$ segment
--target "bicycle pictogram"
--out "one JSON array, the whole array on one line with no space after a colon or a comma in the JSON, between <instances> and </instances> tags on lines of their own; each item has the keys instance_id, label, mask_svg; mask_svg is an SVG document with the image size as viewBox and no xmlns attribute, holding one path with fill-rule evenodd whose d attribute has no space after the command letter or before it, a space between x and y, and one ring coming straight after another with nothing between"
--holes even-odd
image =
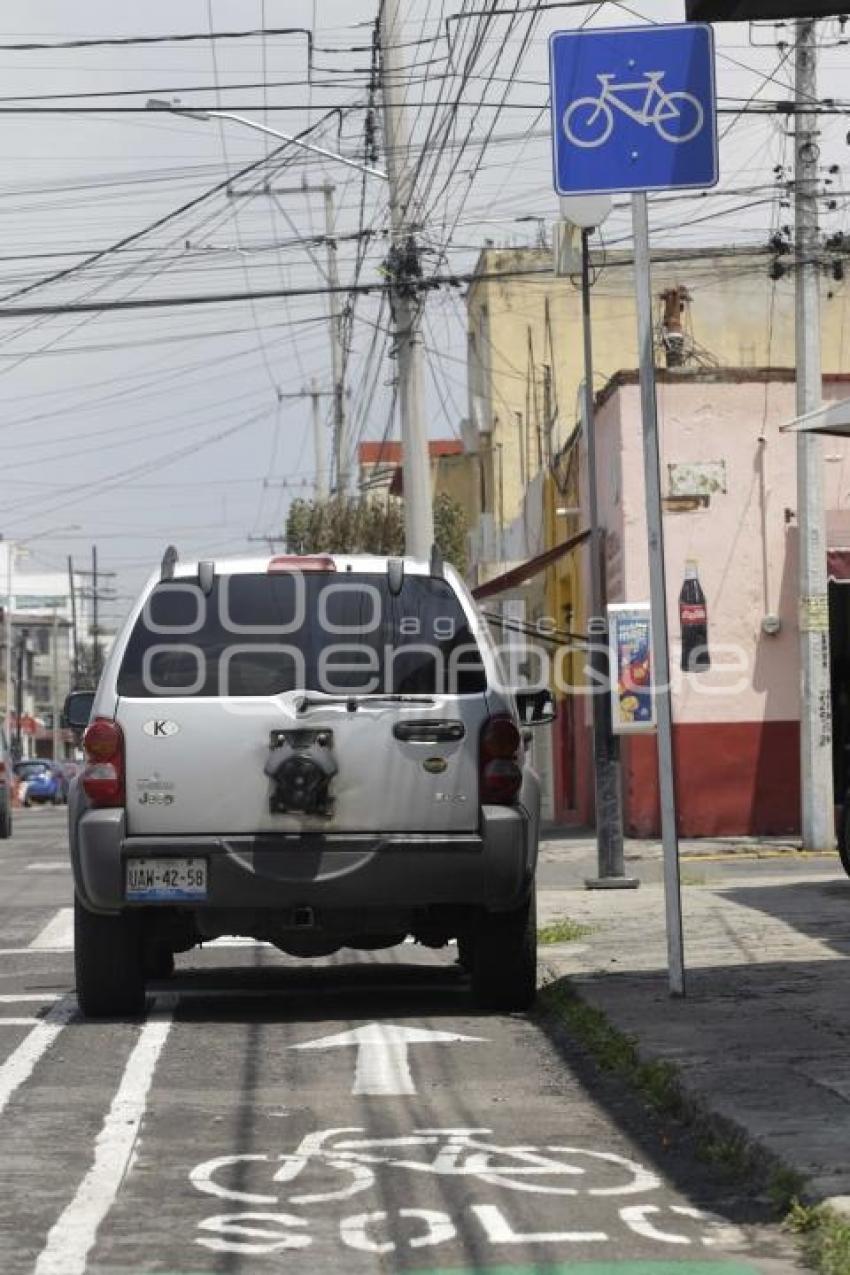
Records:
<instances>
[{"instance_id":1,"label":"bicycle pictogram","mask_svg":"<svg viewBox=\"0 0 850 1275\"><path fill-rule=\"evenodd\" d=\"M653 127L661 138L672 144L686 143L698 136L705 124L705 110L698 98L684 91L668 92L663 86L665 71L647 72L643 81L616 84L615 75L602 73L596 76L601 88L600 95L579 97L570 104L563 115L563 127L568 140L578 148L593 149L604 146L614 132L616 110L644 127ZM643 94L642 104L634 105L623 94Z\"/></svg>"},{"instance_id":2,"label":"bicycle pictogram","mask_svg":"<svg viewBox=\"0 0 850 1275\"><path fill-rule=\"evenodd\" d=\"M556 1143L508 1145L492 1141L488 1129L431 1129L391 1138L369 1138L363 1128L334 1128L306 1134L295 1151L274 1156L252 1154L219 1157L196 1166L189 1178L200 1192L242 1204L308 1206L347 1200L371 1189L386 1171L440 1178L465 1178L490 1187L542 1196L629 1197L655 1191L661 1186L657 1175L639 1163L613 1152ZM252 1162L274 1168L275 1194L252 1192L228 1184L231 1175ZM295 1194L287 1188L299 1183Z\"/></svg>"}]
</instances>

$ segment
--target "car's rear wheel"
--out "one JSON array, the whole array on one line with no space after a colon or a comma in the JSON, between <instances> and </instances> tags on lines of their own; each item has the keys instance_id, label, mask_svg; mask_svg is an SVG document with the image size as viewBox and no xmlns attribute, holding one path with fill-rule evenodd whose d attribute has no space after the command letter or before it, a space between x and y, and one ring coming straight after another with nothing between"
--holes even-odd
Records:
<instances>
[{"instance_id":1,"label":"car's rear wheel","mask_svg":"<svg viewBox=\"0 0 850 1275\"><path fill-rule=\"evenodd\" d=\"M12 834L12 816L11 809L8 798L0 810L0 839L9 839Z\"/></svg>"},{"instance_id":2,"label":"car's rear wheel","mask_svg":"<svg viewBox=\"0 0 850 1275\"><path fill-rule=\"evenodd\" d=\"M536 996L537 960L536 899L533 889L528 900L520 909L507 913L484 914L480 918L474 934L471 971L473 997L482 1008L506 1011L520 1011L530 1008Z\"/></svg>"},{"instance_id":3,"label":"car's rear wheel","mask_svg":"<svg viewBox=\"0 0 850 1275\"><path fill-rule=\"evenodd\" d=\"M160 980L169 978L173 975L175 966L174 953L167 945L159 942L147 944L145 949L144 960L144 968L146 976L151 979Z\"/></svg>"},{"instance_id":4,"label":"car's rear wheel","mask_svg":"<svg viewBox=\"0 0 850 1275\"><path fill-rule=\"evenodd\" d=\"M145 974L142 936L138 918L134 915L102 916L89 911L75 897L75 968L78 1005L87 1018L136 1016L145 1007Z\"/></svg>"}]
</instances>

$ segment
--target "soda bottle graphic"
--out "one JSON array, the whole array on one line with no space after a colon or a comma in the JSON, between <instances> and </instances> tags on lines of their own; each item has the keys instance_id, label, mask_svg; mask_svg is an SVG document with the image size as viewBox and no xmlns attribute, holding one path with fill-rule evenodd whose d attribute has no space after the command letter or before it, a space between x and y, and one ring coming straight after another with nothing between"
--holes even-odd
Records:
<instances>
[{"instance_id":1,"label":"soda bottle graphic","mask_svg":"<svg viewBox=\"0 0 850 1275\"><path fill-rule=\"evenodd\" d=\"M682 652L682 670L686 672L700 672L710 668L710 658L708 648L707 603L698 575L698 565L696 560L691 559L686 562L685 577L679 600Z\"/></svg>"}]
</instances>

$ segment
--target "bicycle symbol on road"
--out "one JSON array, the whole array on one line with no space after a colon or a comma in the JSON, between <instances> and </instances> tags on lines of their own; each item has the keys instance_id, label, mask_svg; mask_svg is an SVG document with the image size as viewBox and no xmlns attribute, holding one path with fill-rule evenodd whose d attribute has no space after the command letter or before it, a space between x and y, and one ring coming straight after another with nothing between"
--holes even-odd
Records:
<instances>
[{"instance_id":1,"label":"bicycle symbol on road","mask_svg":"<svg viewBox=\"0 0 850 1275\"><path fill-rule=\"evenodd\" d=\"M586 96L575 99L564 113L563 128L571 144L583 149L593 149L603 146L611 137L615 122L615 109L644 127L654 127L661 138L673 144L682 144L692 140L704 129L705 112L700 100L685 91L667 92L662 85L666 71L647 72L644 81L614 84L615 74L597 74L601 89L598 97ZM631 93L644 93L642 106L633 105L621 95Z\"/></svg>"}]
</instances>

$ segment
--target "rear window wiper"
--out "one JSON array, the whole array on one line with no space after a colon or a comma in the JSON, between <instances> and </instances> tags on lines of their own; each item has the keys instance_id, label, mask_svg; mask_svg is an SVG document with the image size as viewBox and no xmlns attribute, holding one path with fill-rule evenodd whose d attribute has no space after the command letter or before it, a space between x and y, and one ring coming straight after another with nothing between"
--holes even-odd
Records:
<instances>
[{"instance_id":1,"label":"rear window wiper","mask_svg":"<svg viewBox=\"0 0 850 1275\"><path fill-rule=\"evenodd\" d=\"M306 696L297 704L297 713L302 714L314 708L340 704L345 705L348 712L356 712L362 704L373 703L408 703L426 706L433 705L435 701L431 696L420 696L408 694L399 694L364 693L358 696L332 695L317 697Z\"/></svg>"}]
</instances>

